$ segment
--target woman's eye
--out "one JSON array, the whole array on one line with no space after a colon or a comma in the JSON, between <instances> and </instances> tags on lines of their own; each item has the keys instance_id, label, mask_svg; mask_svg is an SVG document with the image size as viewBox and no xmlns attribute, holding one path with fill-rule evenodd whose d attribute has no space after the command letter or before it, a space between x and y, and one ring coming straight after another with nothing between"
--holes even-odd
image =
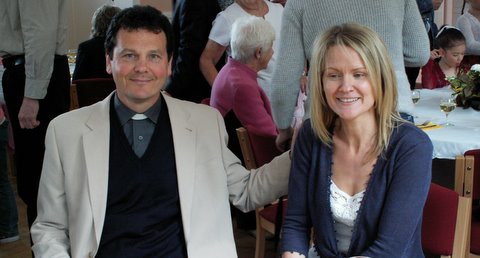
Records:
<instances>
[{"instance_id":1,"label":"woman's eye","mask_svg":"<svg viewBox=\"0 0 480 258\"><path fill-rule=\"evenodd\" d=\"M331 74L327 74L327 78L334 80L338 80L337 79L341 78L341 75L336 73L329 73Z\"/></svg>"},{"instance_id":2,"label":"woman's eye","mask_svg":"<svg viewBox=\"0 0 480 258\"><path fill-rule=\"evenodd\" d=\"M362 78L366 77L366 74L364 73L355 73L354 76L356 78Z\"/></svg>"}]
</instances>

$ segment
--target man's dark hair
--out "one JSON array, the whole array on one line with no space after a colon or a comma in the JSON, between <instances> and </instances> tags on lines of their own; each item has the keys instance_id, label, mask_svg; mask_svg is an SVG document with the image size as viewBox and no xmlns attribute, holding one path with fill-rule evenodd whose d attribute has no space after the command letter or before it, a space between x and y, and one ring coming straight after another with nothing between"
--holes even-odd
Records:
<instances>
[{"instance_id":1,"label":"man's dark hair","mask_svg":"<svg viewBox=\"0 0 480 258\"><path fill-rule=\"evenodd\" d=\"M159 33L164 32L166 37L166 48L169 60L171 58L173 51L173 34L171 25L167 17L163 15L160 11L150 6L143 6L138 5L124 9L116 15L114 17L109 26L106 34L105 47L106 52L112 60L113 54L113 50L117 43L117 35L119 30L122 29L129 31L133 31L143 29L155 33Z\"/></svg>"}]
</instances>

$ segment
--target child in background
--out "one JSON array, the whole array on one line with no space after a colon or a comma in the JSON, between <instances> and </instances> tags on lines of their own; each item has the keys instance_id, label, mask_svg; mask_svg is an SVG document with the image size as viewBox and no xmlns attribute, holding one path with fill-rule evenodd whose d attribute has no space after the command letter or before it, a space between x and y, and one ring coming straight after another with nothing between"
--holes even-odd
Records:
<instances>
[{"instance_id":1,"label":"child in background","mask_svg":"<svg viewBox=\"0 0 480 258\"><path fill-rule=\"evenodd\" d=\"M465 69L461 65L465 53L466 45L465 38L460 30L451 26L443 26L437 35L434 42L434 48L431 52L431 57L429 61L422 69L422 88L432 89L446 86L450 83L445 78L449 76L456 76L461 69Z\"/></svg>"},{"instance_id":2,"label":"child in background","mask_svg":"<svg viewBox=\"0 0 480 258\"><path fill-rule=\"evenodd\" d=\"M462 63L469 67L474 64L480 63L480 0L464 0L462 11L462 15L457 18L456 27L461 31L465 37L466 41L466 55ZM467 12L464 12L465 4L469 2L469 7Z\"/></svg>"}]
</instances>

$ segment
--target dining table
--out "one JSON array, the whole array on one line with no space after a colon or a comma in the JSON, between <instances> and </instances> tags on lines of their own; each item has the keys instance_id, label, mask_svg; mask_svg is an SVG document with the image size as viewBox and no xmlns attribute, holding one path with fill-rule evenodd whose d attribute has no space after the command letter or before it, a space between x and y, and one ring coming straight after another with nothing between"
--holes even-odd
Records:
<instances>
[{"instance_id":1,"label":"dining table","mask_svg":"<svg viewBox=\"0 0 480 258\"><path fill-rule=\"evenodd\" d=\"M457 106L448 116L448 122L452 124L451 126L446 126L446 115L440 110L440 102L442 98L451 97L453 92L449 85L445 87L434 89L420 89L420 99L415 105L414 116L415 124L420 125L431 140L433 145L433 159L445 159L454 160L456 156L463 155L465 151L473 149L480 149L480 112L471 108L466 108Z\"/></svg>"}]
</instances>

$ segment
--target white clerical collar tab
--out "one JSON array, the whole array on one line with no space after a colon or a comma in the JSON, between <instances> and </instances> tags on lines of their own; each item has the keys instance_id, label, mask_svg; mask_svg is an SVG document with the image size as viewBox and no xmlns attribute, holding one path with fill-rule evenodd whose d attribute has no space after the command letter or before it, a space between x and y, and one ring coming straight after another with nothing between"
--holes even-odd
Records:
<instances>
[{"instance_id":1,"label":"white clerical collar tab","mask_svg":"<svg viewBox=\"0 0 480 258\"><path fill-rule=\"evenodd\" d=\"M142 120L147 119L147 116L143 114L136 114L130 119L135 120Z\"/></svg>"}]
</instances>

